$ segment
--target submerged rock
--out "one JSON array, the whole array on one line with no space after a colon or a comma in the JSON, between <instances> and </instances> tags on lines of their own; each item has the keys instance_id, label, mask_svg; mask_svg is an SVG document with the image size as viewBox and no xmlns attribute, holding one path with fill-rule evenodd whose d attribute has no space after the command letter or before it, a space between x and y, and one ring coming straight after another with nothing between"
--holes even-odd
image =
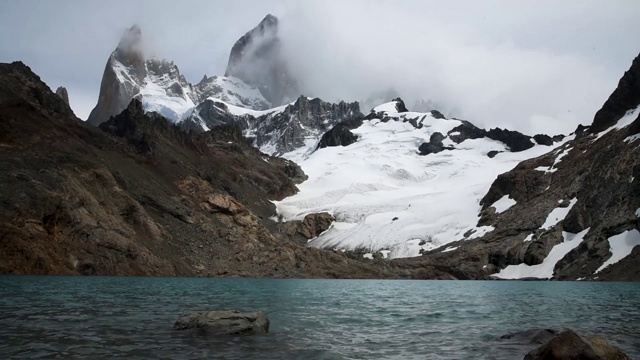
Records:
<instances>
[{"instance_id":1,"label":"submerged rock","mask_svg":"<svg viewBox=\"0 0 640 360\"><path fill-rule=\"evenodd\" d=\"M515 332L504 335L499 338L501 340L508 340L519 343L526 344L545 344L555 336L560 331L553 329L530 329L528 330Z\"/></svg>"},{"instance_id":2,"label":"submerged rock","mask_svg":"<svg viewBox=\"0 0 640 360\"><path fill-rule=\"evenodd\" d=\"M263 312L249 312L245 313L234 310L223 310L221 311L204 311L190 312L183 315L175 322L174 329L179 330L196 330L201 331L207 334L220 335L255 334L268 334L270 322Z\"/></svg>"},{"instance_id":3,"label":"submerged rock","mask_svg":"<svg viewBox=\"0 0 640 360\"><path fill-rule=\"evenodd\" d=\"M613 346L603 339L598 337L584 337L574 331L569 329L561 332L557 334L546 343L538 348L533 350L526 355L524 360L626 360L630 358L617 348Z\"/></svg>"}]
</instances>

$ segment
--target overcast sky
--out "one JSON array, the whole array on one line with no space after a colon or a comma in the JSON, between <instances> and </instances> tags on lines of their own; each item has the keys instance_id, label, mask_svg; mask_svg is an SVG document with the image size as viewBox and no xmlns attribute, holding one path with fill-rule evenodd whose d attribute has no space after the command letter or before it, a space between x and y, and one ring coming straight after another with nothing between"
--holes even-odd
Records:
<instances>
[{"instance_id":1,"label":"overcast sky","mask_svg":"<svg viewBox=\"0 0 640 360\"><path fill-rule=\"evenodd\" d=\"M166 1L2 0L0 4L0 62L23 60L53 89L61 85L67 87L73 109L79 117L86 118L97 100L100 83L106 61L125 29L135 23L140 25L151 55L173 60L190 82L198 82L203 75L223 75L232 44L270 12L280 18L282 44L293 73L297 76L306 94L329 100L363 100L373 93L393 89L403 97L410 109L416 99L431 99L448 112L484 126L505 126L527 132L570 132L580 123L588 124L640 50L640 6L636 0L490 1L381 1L377 0L327 1L258 0L254 1Z\"/></svg>"}]
</instances>

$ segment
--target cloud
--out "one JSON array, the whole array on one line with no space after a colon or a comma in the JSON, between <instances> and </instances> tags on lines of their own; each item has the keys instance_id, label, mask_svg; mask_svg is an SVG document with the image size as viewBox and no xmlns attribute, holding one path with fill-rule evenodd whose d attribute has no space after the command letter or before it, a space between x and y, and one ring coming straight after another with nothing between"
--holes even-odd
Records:
<instances>
[{"instance_id":1,"label":"cloud","mask_svg":"<svg viewBox=\"0 0 640 360\"><path fill-rule=\"evenodd\" d=\"M364 100L374 93L381 94L393 90L402 96L410 108L416 99L431 99L444 112L487 126L507 127L527 132L570 132L580 123L589 123L640 49L640 9L635 0L567 0L560 2L547 0L423 1L404 0L298 1L291 0L193 1L179 3L167 0L115 0L108 2L69 0L23 0L0 2L0 62L23 60L53 88L61 85L68 88L72 106L80 117L86 117L97 100L101 77L108 56L115 48L123 32L133 24L139 24L151 54L173 60L189 81L196 82L204 75L222 75L226 67L230 49L238 38L256 25L268 12L280 17L282 47L306 95L317 95L329 100Z\"/></svg>"},{"instance_id":2,"label":"cloud","mask_svg":"<svg viewBox=\"0 0 640 360\"><path fill-rule=\"evenodd\" d=\"M282 17L282 43L294 75L298 76L302 88L310 95L332 100L345 99L366 99L372 93L391 88L401 95L409 107L417 100L428 99L440 105L444 112L487 127L500 126L531 133L570 133L580 123L590 123L596 110L601 106L615 86L622 73L619 69L608 68L576 49L565 48L551 41L543 47L531 40L527 43L517 43L518 33L511 39L503 34L496 35L496 29L477 19L484 13L480 7L473 17L474 8L456 12L455 6L440 6L438 12L416 11L420 6L401 6L394 2L375 2L376 6L367 7L368 2L330 3L319 6L302 5ZM523 27L534 29L542 20L553 23L557 32L575 24L562 25L572 12L558 10L553 21L546 18L545 12L526 16L528 8L524 13L503 11L508 23L523 20ZM501 27L499 20L493 19L490 25ZM626 61L630 65L633 54ZM640 50L631 48L632 54ZM500 7L492 9L500 13Z\"/></svg>"}]
</instances>

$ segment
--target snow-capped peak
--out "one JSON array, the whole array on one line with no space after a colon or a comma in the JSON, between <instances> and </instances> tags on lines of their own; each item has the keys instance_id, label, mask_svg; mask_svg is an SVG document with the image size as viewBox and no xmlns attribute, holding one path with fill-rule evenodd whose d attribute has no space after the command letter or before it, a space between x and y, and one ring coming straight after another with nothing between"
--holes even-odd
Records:
<instances>
[{"instance_id":1,"label":"snow-capped peak","mask_svg":"<svg viewBox=\"0 0 640 360\"><path fill-rule=\"evenodd\" d=\"M105 67L98 103L89 117L89 122L97 126L111 117L118 114L125 109L133 98L141 100L145 111L159 113L171 121L180 122L192 113L198 104L211 97L217 98L234 105L262 111L271 107L257 88L251 86L236 78L224 77L204 77L202 81L196 85L189 83L172 61L152 58L146 59L143 52L143 38L140 28L134 25L124 33L117 47L110 56Z\"/></svg>"}]
</instances>

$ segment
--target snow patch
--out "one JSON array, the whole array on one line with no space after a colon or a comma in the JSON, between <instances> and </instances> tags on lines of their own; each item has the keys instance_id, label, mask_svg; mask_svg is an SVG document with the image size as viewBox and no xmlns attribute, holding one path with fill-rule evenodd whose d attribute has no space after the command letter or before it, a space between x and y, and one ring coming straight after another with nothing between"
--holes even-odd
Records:
<instances>
[{"instance_id":1,"label":"snow patch","mask_svg":"<svg viewBox=\"0 0 640 360\"><path fill-rule=\"evenodd\" d=\"M509 195L504 195L503 197L498 200L492 205L496 210L497 213L501 213L507 210L511 207L516 204L515 200L511 199Z\"/></svg>"},{"instance_id":2,"label":"snow patch","mask_svg":"<svg viewBox=\"0 0 640 360\"><path fill-rule=\"evenodd\" d=\"M563 232L563 242L553 247L550 252L541 264L535 265L517 264L519 265L510 265L503 269L499 273L490 275L495 278L506 279L518 279L529 278L548 279L552 278L555 266L564 256L577 247L583 241L584 237L590 229L588 228L577 234Z\"/></svg>"},{"instance_id":3,"label":"snow patch","mask_svg":"<svg viewBox=\"0 0 640 360\"><path fill-rule=\"evenodd\" d=\"M625 142L630 143L631 143L639 139L640 139L640 133L637 133L639 134L632 135L624 139Z\"/></svg>"},{"instance_id":4,"label":"snow patch","mask_svg":"<svg viewBox=\"0 0 640 360\"><path fill-rule=\"evenodd\" d=\"M550 214L547 217L544 223L541 227L543 229L549 229L554 226L558 224L560 221L564 220L567 215L571 209L577 202L577 198L575 198L570 201L570 204L566 207L558 207L552 210Z\"/></svg>"},{"instance_id":5,"label":"snow patch","mask_svg":"<svg viewBox=\"0 0 640 360\"><path fill-rule=\"evenodd\" d=\"M449 247L447 248L440 252L443 252L441 253L453 251L459 248L457 247Z\"/></svg>"},{"instance_id":6,"label":"snow patch","mask_svg":"<svg viewBox=\"0 0 640 360\"><path fill-rule=\"evenodd\" d=\"M640 231L633 229L611 237L608 240L610 247L611 257L601 266L596 270L594 274L598 273L607 267L618 262L630 254L635 246L640 245Z\"/></svg>"},{"instance_id":7,"label":"snow patch","mask_svg":"<svg viewBox=\"0 0 640 360\"><path fill-rule=\"evenodd\" d=\"M524 242L528 242L533 240L533 238L534 234L532 234L534 233L530 234L522 241Z\"/></svg>"},{"instance_id":8,"label":"snow patch","mask_svg":"<svg viewBox=\"0 0 640 360\"><path fill-rule=\"evenodd\" d=\"M472 239L481 237L496 229L492 226L482 226L480 227L476 227L474 232L468 237L468 239Z\"/></svg>"},{"instance_id":9,"label":"snow patch","mask_svg":"<svg viewBox=\"0 0 640 360\"><path fill-rule=\"evenodd\" d=\"M558 155L556 157L553 164L551 166L547 167L543 166L539 167L537 167L533 170L541 171L547 173L552 173L556 171L557 171L557 165L561 162L562 158L569 154L569 152L573 149L570 147L568 147Z\"/></svg>"}]
</instances>

